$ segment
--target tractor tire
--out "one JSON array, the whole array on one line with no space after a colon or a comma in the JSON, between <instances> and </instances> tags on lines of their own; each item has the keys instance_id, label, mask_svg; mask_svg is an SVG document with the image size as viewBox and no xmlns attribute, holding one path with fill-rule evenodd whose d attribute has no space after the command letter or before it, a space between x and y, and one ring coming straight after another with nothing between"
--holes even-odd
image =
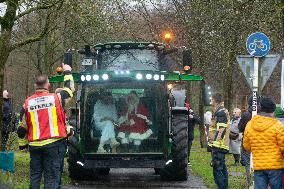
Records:
<instances>
[{"instance_id":1,"label":"tractor tire","mask_svg":"<svg viewBox=\"0 0 284 189\"><path fill-rule=\"evenodd\" d=\"M173 132L172 141L172 154L171 158L172 161L167 164L164 168L160 170L160 175L162 180L171 181L184 181L188 179L188 119L186 115L175 115L172 119L172 134Z\"/></svg>"},{"instance_id":2,"label":"tractor tire","mask_svg":"<svg viewBox=\"0 0 284 189\"><path fill-rule=\"evenodd\" d=\"M87 169L77 163L77 161L80 161L81 159L80 150L79 152L78 143L78 138L75 136L71 136L73 137L70 137L68 148L68 165L69 177L73 180L93 180L95 176L94 175L94 171L91 169Z\"/></svg>"}]
</instances>

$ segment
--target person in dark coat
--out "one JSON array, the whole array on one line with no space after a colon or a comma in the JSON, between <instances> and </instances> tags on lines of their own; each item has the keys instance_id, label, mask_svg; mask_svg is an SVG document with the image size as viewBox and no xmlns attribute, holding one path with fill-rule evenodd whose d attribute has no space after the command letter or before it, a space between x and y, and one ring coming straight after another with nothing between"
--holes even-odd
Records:
<instances>
[{"instance_id":1,"label":"person in dark coat","mask_svg":"<svg viewBox=\"0 0 284 189\"><path fill-rule=\"evenodd\" d=\"M9 97L9 94L7 90L4 90L3 93L3 124L1 133L2 137L2 143L1 148L4 152L6 149L6 147L9 135L10 129L10 127L9 127L12 117L12 108L11 101Z\"/></svg>"},{"instance_id":2,"label":"person in dark coat","mask_svg":"<svg viewBox=\"0 0 284 189\"><path fill-rule=\"evenodd\" d=\"M196 124L202 124L200 117L196 114L195 114L188 103L186 103L186 107L189 109L188 126L188 158L189 156L190 158L190 153L192 145L192 143L194 139L194 128ZM188 159L188 165L191 165L190 162L189 157Z\"/></svg>"},{"instance_id":3,"label":"person in dark coat","mask_svg":"<svg viewBox=\"0 0 284 189\"><path fill-rule=\"evenodd\" d=\"M242 114L241 118L238 125L239 131L240 133L244 133L247 123L251 120L252 116L252 106L253 98L251 95L248 100L248 110L243 113ZM250 169L250 153L246 151L242 144L241 151L241 159L240 163L244 166L245 166L246 169L247 181L249 187L251 182ZM258 108L257 106L257 111L260 112L260 97L259 96L257 100Z\"/></svg>"}]
</instances>

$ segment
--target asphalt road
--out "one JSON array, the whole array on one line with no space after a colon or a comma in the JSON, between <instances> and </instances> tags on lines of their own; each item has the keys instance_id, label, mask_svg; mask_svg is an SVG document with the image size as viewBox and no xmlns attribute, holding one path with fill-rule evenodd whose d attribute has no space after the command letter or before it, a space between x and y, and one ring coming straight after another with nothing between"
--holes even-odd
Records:
<instances>
[{"instance_id":1,"label":"asphalt road","mask_svg":"<svg viewBox=\"0 0 284 189\"><path fill-rule=\"evenodd\" d=\"M91 181L77 182L64 186L63 189L89 189L93 188L98 189L106 188L111 189L120 189L124 188L128 189L133 188L149 188L153 189L160 188L174 189L183 188L192 188L205 189L207 188L204 184L201 179L195 176L189 171L189 178L187 181L179 182L169 182L161 181L159 175L154 175L154 169L111 169L110 175L103 177L99 178L95 181Z\"/></svg>"}]
</instances>

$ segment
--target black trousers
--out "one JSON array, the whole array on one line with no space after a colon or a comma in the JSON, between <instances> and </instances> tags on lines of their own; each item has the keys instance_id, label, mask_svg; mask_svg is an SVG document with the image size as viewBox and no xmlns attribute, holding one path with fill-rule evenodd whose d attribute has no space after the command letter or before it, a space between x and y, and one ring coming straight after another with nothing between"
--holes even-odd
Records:
<instances>
[{"instance_id":1,"label":"black trousers","mask_svg":"<svg viewBox=\"0 0 284 189\"><path fill-rule=\"evenodd\" d=\"M9 132L7 131L2 131L1 134L2 138L2 142L1 147L2 151L6 151L8 138L9 138Z\"/></svg>"},{"instance_id":2,"label":"black trousers","mask_svg":"<svg viewBox=\"0 0 284 189\"><path fill-rule=\"evenodd\" d=\"M193 139L194 141L194 125L190 125L189 123L188 132L188 157L190 157L190 155ZM188 160L189 162L189 159Z\"/></svg>"},{"instance_id":3,"label":"black trousers","mask_svg":"<svg viewBox=\"0 0 284 189\"><path fill-rule=\"evenodd\" d=\"M61 169L63 169L62 164L62 158L64 158L65 148L66 150L66 144L65 140L61 140L45 146L39 147L30 147L30 189L40 189L40 184L42 176L43 173L44 177L44 189L56 189L60 188L61 172L62 174Z\"/></svg>"}]
</instances>

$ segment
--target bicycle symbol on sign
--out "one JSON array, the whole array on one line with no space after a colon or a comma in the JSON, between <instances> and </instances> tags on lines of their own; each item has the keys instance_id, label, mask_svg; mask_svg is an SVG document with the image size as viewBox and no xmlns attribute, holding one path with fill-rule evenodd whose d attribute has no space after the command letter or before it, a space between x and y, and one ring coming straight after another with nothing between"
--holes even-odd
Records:
<instances>
[{"instance_id":1,"label":"bicycle symbol on sign","mask_svg":"<svg viewBox=\"0 0 284 189\"><path fill-rule=\"evenodd\" d=\"M255 53L257 48L261 50L262 51L267 51L268 49L268 45L262 42L264 41L262 40L255 39L254 42L250 43L248 47L248 49L252 51L250 54L254 54Z\"/></svg>"}]
</instances>

